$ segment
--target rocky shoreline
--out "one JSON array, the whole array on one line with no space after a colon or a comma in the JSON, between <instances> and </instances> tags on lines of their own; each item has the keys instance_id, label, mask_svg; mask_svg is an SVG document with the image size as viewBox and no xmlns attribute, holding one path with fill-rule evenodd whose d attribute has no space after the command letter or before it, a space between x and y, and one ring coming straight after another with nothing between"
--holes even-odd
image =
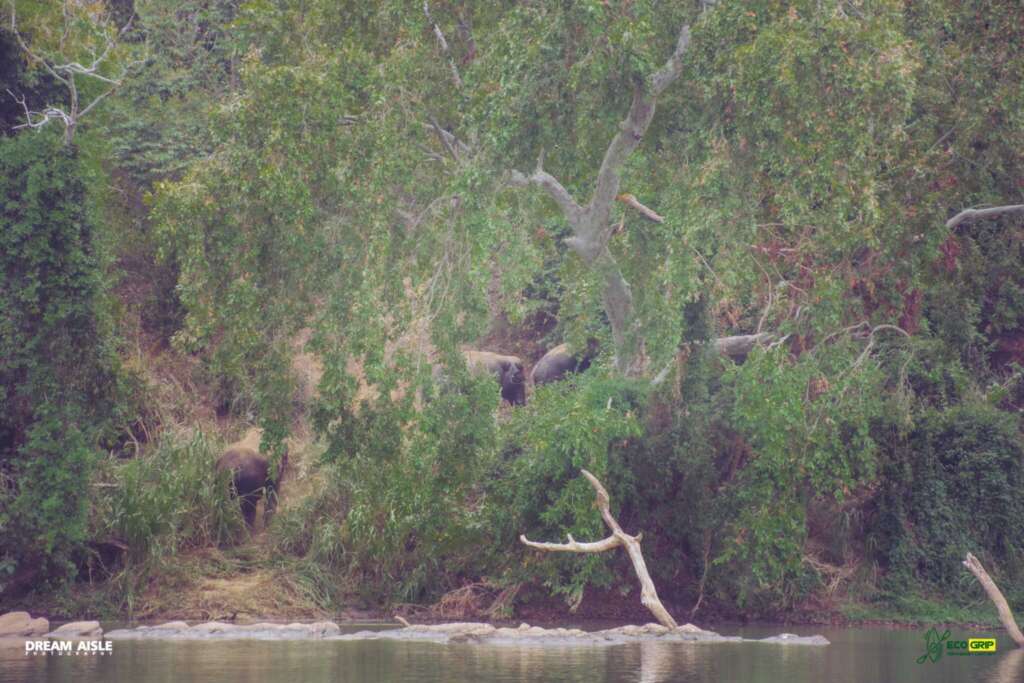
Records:
<instances>
[{"instance_id":1,"label":"rocky shoreline","mask_svg":"<svg viewBox=\"0 0 1024 683\"><path fill-rule=\"evenodd\" d=\"M0 638L72 640L102 639L107 640L319 640L352 641L383 640L432 642L441 644L474 643L497 645L612 645L644 641L714 643L760 643L807 646L825 646L830 642L820 635L800 636L786 633L762 639L748 639L736 636L724 636L689 624L673 629L656 624L634 625L594 631L566 628L546 628L524 624L517 627L500 627L485 623L466 622L425 625L417 625L344 633L338 624L328 621L283 624L271 623L235 624L214 621L190 625L184 621L174 621L158 625L104 631L97 621L71 622L51 631L45 618L34 619L26 612L15 612L0 616Z\"/></svg>"}]
</instances>

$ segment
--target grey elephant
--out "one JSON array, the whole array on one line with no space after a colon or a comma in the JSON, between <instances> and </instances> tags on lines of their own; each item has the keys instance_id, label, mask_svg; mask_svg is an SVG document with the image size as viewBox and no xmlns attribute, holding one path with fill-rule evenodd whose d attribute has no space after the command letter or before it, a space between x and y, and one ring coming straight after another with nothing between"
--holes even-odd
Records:
<instances>
[{"instance_id":1,"label":"grey elephant","mask_svg":"<svg viewBox=\"0 0 1024 683\"><path fill-rule=\"evenodd\" d=\"M541 385L563 379L567 373L581 372L587 369L596 353L593 343L584 354L575 354L571 352L567 344L563 343L549 350L535 365L531 374L531 380L534 385Z\"/></svg>"},{"instance_id":2,"label":"grey elephant","mask_svg":"<svg viewBox=\"0 0 1024 683\"><path fill-rule=\"evenodd\" d=\"M485 351L465 350L464 354L468 368L472 371L479 371L486 370L495 376L501 387L501 395L504 400L513 405L524 405L526 401L526 377L522 360L515 356L499 354Z\"/></svg>"},{"instance_id":3,"label":"grey elephant","mask_svg":"<svg viewBox=\"0 0 1024 683\"><path fill-rule=\"evenodd\" d=\"M254 526L257 506L261 497L266 496L266 502L264 512L264 523L275 512L277 501L277 492L288 464L288 455L286 450L278 464L276 476L270 477L271 469L269 459L257 451L251 442L259 443L258 437L253 437L251 433L240 442L228 447L216 462L216 471L231 471L232 494L238 497L245 522L251 530Z\"/></svg>"}]
</instances>

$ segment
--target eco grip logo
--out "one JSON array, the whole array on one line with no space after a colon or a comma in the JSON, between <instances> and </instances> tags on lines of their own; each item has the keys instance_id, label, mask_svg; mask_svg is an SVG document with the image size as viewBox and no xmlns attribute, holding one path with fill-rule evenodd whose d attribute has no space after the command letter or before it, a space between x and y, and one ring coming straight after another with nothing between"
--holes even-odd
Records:
<instances>
[{"instance_id":1,"label":"eco grip logo","mask_svg":"<svg viewBox=\"0 0 1024 683\"><path fill-rule=\"evenodd\" d=\"M997 642L995 638L971 638L964 640L950 640L950 630L945 631L941 634L933 627L925 635L925 653L916 659L918 664L922 664L926 661L938 662L944 653L950 656L986 655L995 654L997 647Z\"/></svg>"}]
</instances>

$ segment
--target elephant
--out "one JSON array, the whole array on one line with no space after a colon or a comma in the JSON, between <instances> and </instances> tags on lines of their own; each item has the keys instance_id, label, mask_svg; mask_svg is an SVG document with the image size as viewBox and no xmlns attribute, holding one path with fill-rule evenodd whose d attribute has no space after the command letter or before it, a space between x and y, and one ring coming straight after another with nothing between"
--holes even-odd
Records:
<instances>
[{"instance_id":1,"label":"elephant","mask_svg":"<svg viewBox=\"0 0 1024 683\"><path fill-rule=\"evenodd\" d=\"M582 372L588 368L596 352L596 348L590 348L581 356L571 353L567 344L563 343L550 349L535 365L531 374L531 380L534 385L540 385L560 380L564 378L567 373Z\"/></svg>"},{"instance_id":2,"label":"elephant","mask_svg":"<svg viewBox=\"0 0 1024 683\"><path fill-rule=\"evenodd\" d=\"M217 472L230 471L232 475L232 495L237 495L240 501L241 510L246 523L250 531L254 526L257 506L261 496L266 495L264 518L264 524L274 512L277 504L277 493L288 462L287 450L281 457L275 478L270 476L270 464L267 458L250 446L237 444L228 447L218 459L216 465Z\"/></svg>"},{"instance_id":3,"label":"elephant","mask_svg":"<svg viewBox=\"0 0 1024 683\"><path fill-rule=\"evenodd\" d=\"M467 350L463 352L468 366L470 370L486 370L494 374L501 386L501 395L504 400L513 405L524 405L526 401L526 379L522 360L515 356L505 355L484 351Z\"/></svg>"}]
</instances>

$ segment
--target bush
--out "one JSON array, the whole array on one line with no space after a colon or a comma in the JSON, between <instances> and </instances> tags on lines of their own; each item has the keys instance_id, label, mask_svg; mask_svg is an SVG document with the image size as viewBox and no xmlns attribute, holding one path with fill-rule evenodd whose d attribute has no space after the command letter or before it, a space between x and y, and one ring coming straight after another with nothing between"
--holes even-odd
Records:
<instances>
[{"instance_id":1,"label":"bush","mask_svg":"<svg viewBox=\"0 0 1024 683\"><path fill-rule=\"evenodd\" d=\"M904 437L893 431L886 444L881 481L883 486L877 501L870 533L880 560L888 570L884 587L896 592L912 587L945 590L962 582L973 583L960 564L968 550L980 556L990 570L1007 575L1013 581L1019 580L1024 538L1019 522L1024 514L1024 452L1015 416L985 404L972 402L943 410L930 408L916 420L913 430Z\"/></svg>"},{"instance_id":2,"label":"bush","mask_svg":"<svg viewBox=\"0 0 1024 683\"><path fill-rule=\"evenodd\" d=\"M0 140L0 354L0 591L11 574L31 575L34 588L70 577L85 542L90 476L100 443L116 419L119 375L117 361L103 312L102 264L94 244L94 229L88 218L82 168L75 150L61 145L56 135L28 133Z\"/></svg>"},{"instance_id":3,"label":"bush","mask_svg":"<svg viewBox=\"0 0 1024 683\"><path fill-rule=\"evenodd\" d=\"M421 410L412 407L416 386L407 388L404 397L391 400L385 392L375 400L362 400L354 411L354 395L342 388L323 392L314 418L327 443L324 462L340 491L334 494L347 502L346 508L333 511L335 527L314 506L310 511L320 518L300 525L309 540L299 545L309 560L341 567L367 600L406 602L430 600L457 586L460 573L479 567L480 548L488 547L480 520L479 483L486 463L493 457L497 385L490 376L471 376L463 366L439 385L420 384L426 395ZM391 369L380 369L381 375L396 376Z\"/></svg>"},{"instance_id":4,"label":"bush","mask_svg":"<svg viewBox=\"0 0 1024 683\"><path fill-rule=\"evenodd\" d=\"M581 467L591 471L608 489L615 515L638 496L637 486L624 456L630 439L641 435L641 411L646 397L642 387L633 381L606 379L592 372L577 378L538 387L527 405L514 411L509 421L501 427L504 459L487 478L487 525L496 535L491 567L505 573L506 581L540 581L556 594L563 595L573 609L580 604L587 584L608 586L615 579L610 567L616 559L614 554L563 556L544 555L521 547L517 537L524 533L533 540L561 541L568 532L580 540L596 540L609 534L594 506L594 490L580 474Z\"/></svg>"},{"instance_id":5,"label":"bush","mask_svg":"<svg viewBox=\"0 0 1024 683\"><path fill-rule=\"evenodd\" d=\"M94 510L94 534L99 538L114 538L128 545L129 561L137 566L157 562L187 548L221 544L237 537L244 527L238 502L230 496L230 474L215 469L218 450L212 448L204 434L199 431L187 441L180 441L173 435L163 434L152 448L136 459L113 465L109 474L111 479L103 497L97 501Z\"/></svg>"}]
</instances>

